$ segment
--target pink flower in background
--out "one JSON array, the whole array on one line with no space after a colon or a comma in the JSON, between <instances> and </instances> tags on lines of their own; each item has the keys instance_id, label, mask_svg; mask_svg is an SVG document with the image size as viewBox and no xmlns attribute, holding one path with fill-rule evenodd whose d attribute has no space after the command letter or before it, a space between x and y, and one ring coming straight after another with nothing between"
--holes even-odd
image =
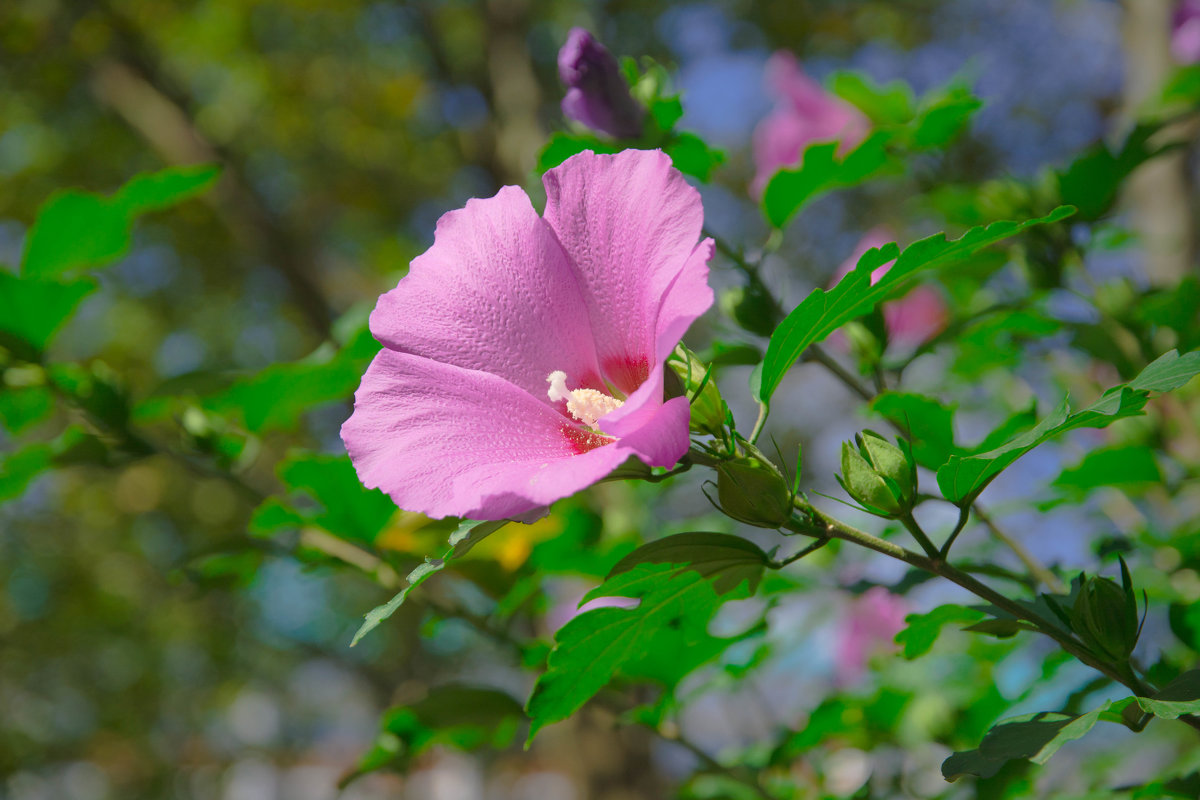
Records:
<instances>
[{"instance_id":1,"label":"pink flower in background","mask_svg":"<svg viewBox=\"0 0 1200 800\"><path fill-rule=\"evenodd\" d=\"M700 197L661 151L628 151L614 155L578 154L545 174L546 210L540 217L520 187L504 187L493 198L473 200L440 218L432 247L413 261L408 275L380 299L370 319L371 332L385 346L369 367L356 394L355 410L340 433L364 485L382 489L402 508L441 518L503 519L534 512L597 481L633 455L651 466L672 466L687 451L689 411L686 397L663 401L663 363L692 321L712 305L707 263L713 252L712 240L699 241L703 215Z\"/></svg>"},{"instance_id":2,"label":"pink flower in background","mask_svg":"<svg viewBox=\"0 0 1200 800\"><path fill-rule=\"evenodd\" d=\"M904 628L908 607L902 597L893 594L883 587L876 585L851 602L847 617L840 628L836 652L837 679L839 684L846 685L857 682L863 674L869 657L876 652L888 652L895 648L894 639L897 633Z\"/></svg>"},{"instance_id":3,"label":"pink flower in background","mask_svg":"<svg viewBox=\"0 0 1200 800\"><path fill-rule=\"evenodd\" d=\"M756 173L751 189L754 196L759 196L772 176L781 168L794 166L800 162L803 151L811 143L822 141L840 141L839 152L844 153L860 144L869 132L869 121L858 109L825 91L819 84L804 73L793 55L785 51L778 51L768 59L765 71L768 91L777 98L773 111L756 127L753 137L753 145Z\"/></svg>"},{"instance_id":4,"label":"pink flower in background","mask_svg":"<svg viewBox=\"0 0 1200 800\"><path fill-rule=\"evenodd\" d=\"M1175 9L1172 20L1171 51L1176 61L1182 64L1189 64L1200 62L1200 0L1180 0Z\"/></svg>"},{"instance_id":5,"label":"pink flower in background","mask_svg":"<svg viewBox=\"0 0 1200 800\"><path fill-rule=\"evenodd\" d=\"M886 327L891 341L903 347L916 347L938 334L945 328L948 320L947 306L940 292L935 287L922 285L913 289L901 298L885 303L882 308ZM838 267L833 279L835 284L855 267L861 257L870 249L880 247L895 240L895 236L885 226L876 226L867 232L857 244L851 256ZM871 284L875 284L886 274L894 262L888 262L872 272Z\"/></svg>"}]
</instances>

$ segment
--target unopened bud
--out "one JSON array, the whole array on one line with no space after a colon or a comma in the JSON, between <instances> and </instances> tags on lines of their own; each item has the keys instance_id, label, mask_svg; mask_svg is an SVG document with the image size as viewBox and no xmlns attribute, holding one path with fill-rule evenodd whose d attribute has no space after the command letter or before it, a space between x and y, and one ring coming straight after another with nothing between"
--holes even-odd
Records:
<instances>
[{"instance_id":1,"label":"unopened bud","mask_svg":"<svg viewBox=\"0 0 1200 800\"><path fill-rule=\"evenodd\" d=\"M1110 579L1098 576L1086 579L1077 597L1071 613L1072 626L1083 641L1102 655L1118 662L1126 662L1135 648L1138 636L1138 626L1136 600L1119 585Z\"/></svg>"},{"instance_id":2,"label":"unopened bud","mask_svg":"<svg viewBox=\"0 0 1200 800\"><path fill-rule=\"evenodd\" d=\"M840 482L849 495L870 512L883 517L898 517L911 511L916 491L914 465L906 453L873 432L867 431L856 437L856 443L843 442Z\"/></svg>"},{"instance_id":3,"label":"unopened bud","mask_svg":"<svg viewBox=\"0 0 1200 800\"><path fill-rule=\"evenodd\" d=\"M722 462L717 466L718 476L717 487L719 500L723 511L732 518L757 527L780 528L791 516L793 497L785 478L773 465L766 464L752 457L746 457L741 459Z\"/></svg>"},{"instance_id":4,"label":"unopened bud","mask_svg":"<svg viewBox=\"0 0 1200 800\"><path fill-rule=\"evenodd\" d=\"M617 138L636 138L641 135L644 110L633 98L616 60L609 51L587 31L581 28L573 28L558 55L559 76L568 89L562 103L562 110L565 116L595 130Z\"/></svg>"},{"instance_id":5,"label":"unopened bud","mask_svg":"<svg viewBox=\"0 0 1200 800\"><path fill-rule=\"evenodd\" d=\"M727 416L726 406L707 366L681 345L667 362L670 368L666 373L667 396L688 396L691 405L690 428L692 432L717 436L723 433Z\"/></svg>"}]
</instances>

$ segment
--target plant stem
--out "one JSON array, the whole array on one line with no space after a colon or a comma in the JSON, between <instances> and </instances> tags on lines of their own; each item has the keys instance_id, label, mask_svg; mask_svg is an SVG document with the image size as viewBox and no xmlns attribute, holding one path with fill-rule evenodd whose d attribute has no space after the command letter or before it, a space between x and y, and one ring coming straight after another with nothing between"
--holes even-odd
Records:
<instances>
[{"instance_id":1,"label":"plant stem","mask_svg":"<svg viewBox=\"0 0 1200 800\"><path fill-rule=\"evenodd\" d=\"M686 738L680 733L666 733L655 726L644 723L640 724L664 740L680 745L694 755L704 766L708 772L722 775L754 791L761 800L779 800L775 796L767 792L755 777L742 771L722 764L697 745Z\"/></svg>"},{"instance_id":2,"label":"plant stem","mask_svg":"<svg viewBox=\"0 0 1200 800\"><path fill-rule=\"evenodd\" d=\"M1016 540L999 528L976 502L967 508L960 509L960 517L956 526L940 550L932 552L922 544L929 556L945 560L952 545L966 525L972 510L997 540L1009 547L1034 578L1056 593L1064 591L1061 581ZM819 345L815 344L808 347L801 359L821 364L844 385L866 402L871 402L878 395L842 366ZM908 432L889 419L888 424L907 437Z\"/></svg>"},{"instance_id":3,"label":"plant stem","mask_svg":"<svg viewBox=\"0 0 1200 800\"><path fill-rule=\"evenodd\" d=\"M926 557L852 527L805 503L799 508L809 519L796 521L796 528L809 533L848 541L904 562L930 573L946 579L988 602L1015 618L1031 623L1040 632L1053 639L1067 652L1078 660L1128 688L1138 697L1152 697L1156 690L1137 677L1131 669L1122 670L1099 659L1081 643L1033 610L1006 597L967 573L960 570L940 558ZM1200 719L1186 715L1179 720L1200 731Z\"/></svg>"},{"instance_id":4,"label":"plant stem","mask_svg":"<svg viewBox=\"0 0 1200 800\"><path fill-rule=\"evenodd\" d=\"M998 527L991 517L976 501L971 507L975 515L988 529L995 538L1007 546L1029 571L1034 578L1042 583L1051 591L1055 593L1065 593L1066 588L1058 577L1040 562L1018 541L1011 537ZM950 548L944 547L945 552Z\"/></svg>"},{"instance_id":5,"label":"plant stem","mask_svg":"<svg viewBox=\"0 0 1200 800\"><path fill-rule=\"evenodd\" d=\"M898 519L900 521L922 548L930 559L937 560L941 560L942 556L938 550L917 522L910 511Z\"/></svg>"}]
</instances>

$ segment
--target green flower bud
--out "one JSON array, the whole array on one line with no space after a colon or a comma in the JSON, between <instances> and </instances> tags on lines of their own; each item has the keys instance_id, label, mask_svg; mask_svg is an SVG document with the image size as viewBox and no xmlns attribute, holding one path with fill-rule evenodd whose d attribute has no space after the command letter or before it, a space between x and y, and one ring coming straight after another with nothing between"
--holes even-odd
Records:
<instances>
[{"instance_id":1,"label":"green flower bud","mask_svg":"<svg viewBox=\"0 0 1200 800\"><path fill-rule=\"evenodd\" d=\"M856 437L856 443L843 442L841 465L842 471L839 481L848 494L870 512L883 517L899 517L911 511L916 491L914 464L906 453L869 430Z\"/></svg>"},{"instance_id":2,"label":"green flower bud","mask_svg":"<svg viewBox=\"0 0 1200 800\"><path fill-rule=\"evenodd\" d=\"M716 468L718 472L717 488L719 501L723 511L729 516L739 521L759 527L777 528L783 525L791 516L793 496L785 478L773 465L766 464L752 457L746 457L736 460L721 462Z\"/></svg>"},{"instance_id":3,"label":"green flower bud","mask_svg":"<svg viewBox=\"0 0 1200 800\"><path fill-rule=\"evenodd\" d=\"M688 396L691 404L690 428L692 432L717 436L723 433L727 415L726 405L706 365L680 345L667 363L670 368L665 374L668 396Z\"/></svg>"},{"instance_id":4,"label":"green flower bud","mask_svg":"<svg viewBox=\"0 0 1200 800\"><path fill-rule=\"evenodd\" d=\"M1084 643L1105 657L1120 663L1127 662L1136 645L1138 636L1138 625L1136 599L1117 583L1107 578L1095 576L1085 581L1077 597L1071 613L1072 626Z\"/></svg>"}]
</instances>

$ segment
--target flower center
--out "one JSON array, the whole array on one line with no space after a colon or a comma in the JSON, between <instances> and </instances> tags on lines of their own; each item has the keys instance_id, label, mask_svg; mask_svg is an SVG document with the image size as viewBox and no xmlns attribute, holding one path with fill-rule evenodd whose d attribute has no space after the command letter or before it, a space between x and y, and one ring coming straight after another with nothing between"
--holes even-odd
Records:
<instances>
[{"instance_id":1,"label":"flower center","mask_svg":"<svg viewBox=\"0 0 1200 800\"><path fill-rule=\"evenodd\" d=\"M547 393L550 400L555 403L564 399L567 403L567 410L574 418L585 425L594 429L598 420L610 412L622 406L623 401L594 389L585 388L573 390L566 389L566 373L557 369L548 376L549 389Z\"/></svg>"}]
</instances>

